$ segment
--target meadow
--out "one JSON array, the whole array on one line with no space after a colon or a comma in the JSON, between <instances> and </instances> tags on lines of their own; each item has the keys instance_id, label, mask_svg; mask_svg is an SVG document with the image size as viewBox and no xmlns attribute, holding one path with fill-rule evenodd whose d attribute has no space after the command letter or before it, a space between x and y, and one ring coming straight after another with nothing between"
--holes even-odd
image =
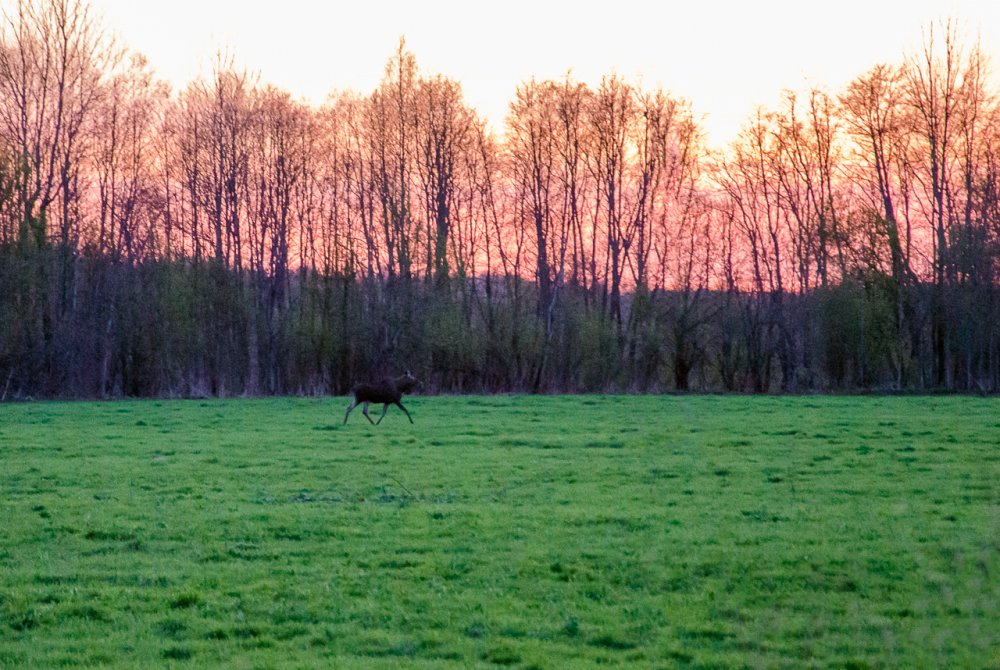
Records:
<instances>
[{"instance_id":1,"label":"meadow","mask_svg":"<svg viewBox=\"0 0 1000 670\"><path fill-rule=\"evenodd\" d=\"M525 396L415 397L404 400L416 424L394 407L377 428L356 411L344 427L345 398L253 399L0 404L0 668L100 667L355 668L585 667L672 668L1000 668L1000 399L964 397Z\"/></svg>"}]
</instances>

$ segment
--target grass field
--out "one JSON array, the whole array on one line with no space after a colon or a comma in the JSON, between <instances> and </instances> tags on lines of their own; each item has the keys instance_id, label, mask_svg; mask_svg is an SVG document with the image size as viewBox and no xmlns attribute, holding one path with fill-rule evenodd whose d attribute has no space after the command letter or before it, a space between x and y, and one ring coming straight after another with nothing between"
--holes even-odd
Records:
<instances>
[{"instance_id":1,"label":"grass field","mask_svg":"<svg viewBox=\"0 0 1000 670\"><path fill-rule=\"evenodd\" d=\"M469 667L856 668L1000 668L1000 400L962 397L498 397L409 398L414 426L395 408L376 429L357 412L342 426L346 398L0 404L0 667L465 668Z\"/></svg>"}]
</instances>

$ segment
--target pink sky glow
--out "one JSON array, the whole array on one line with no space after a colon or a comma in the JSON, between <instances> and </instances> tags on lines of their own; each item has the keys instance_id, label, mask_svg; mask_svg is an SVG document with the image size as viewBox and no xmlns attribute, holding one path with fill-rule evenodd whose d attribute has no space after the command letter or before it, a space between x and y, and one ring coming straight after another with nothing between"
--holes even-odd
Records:
<instances>
[{"instance_id":1,"label":"pink sky glow","mask_svg":"<svg viewBox=\"0 0 1000 670\"><path fill-rule=\"evenodd\" d=\"M229 50L238 64L260 74L260 79L319 105L331 91L350 89L367 92L376 86L401 34L424 73L441 73L461 81L467 101L499 127L517 84L529 78L561 78L569 69L578 80L593 84L612 71L650 86L661 85L675 95L689 99L714 145L728 143L757 105L775 106L783 89L801 89L819 84L834 91L878 62L899 62L905 53L919 48L923 31L933 21L953 16L971 41L978 34L987 53L1000 43L1000 3L978 0L879 0L723 2L718 0L684 2L623 0L613 3L545 2L522 0L491 4L453 0L360 2L193 0L151 3L128 0L92 0L92 6L125 45L146 55L156 73L177 88L210 71L218 50Z\"/></svg>"}]
</instances>

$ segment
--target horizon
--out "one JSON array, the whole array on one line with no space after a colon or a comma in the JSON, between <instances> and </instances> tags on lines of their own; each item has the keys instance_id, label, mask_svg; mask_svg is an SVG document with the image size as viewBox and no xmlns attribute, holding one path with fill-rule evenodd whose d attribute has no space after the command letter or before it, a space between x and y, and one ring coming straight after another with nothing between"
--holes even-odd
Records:
<instances>
[{"instance_id":1,"label":"horizon","mask_svg":"<svg viewBox=\"0 0 1000 670\"><path fill-rule=\"evenodd\" d=\"M928 26L953 18L968 42L979 38L987 55L997 55L990 45L1000 38L1000 6L968 0L866 3L856 0L840 3L835 13L780 0L752 7L718 1L683 7L653 6L630 0L609 17L574 11L565 2L537 7L518 0L500 14L465 16L469 11L452 0L442 0L417 7L394 1L377 5L314 7L306 0L287 0L279 12L250 13L233 0L181 0L171 5L140 6L127 0L94 0L91 4L103 26L130 51L144 54L155 76L169 83L175 92L210 72L218 52L232 54L236 66L312 105L321 106L330 94L350 90L366 93L376 88L401 36L424 74L441 74L460 82L466 102L501 131L516 87L529 79L560 79L567 74L591 86L610 73L658 87L690 102L711 147L728 146L758 107L774 108L784 91L816 87L835 92L878 63L894 63L919 48ZM516 46L500 53L511 34L518 36ZM825 26L821 34L809 27L819 21Z\"/></svg>"}]
</instances>

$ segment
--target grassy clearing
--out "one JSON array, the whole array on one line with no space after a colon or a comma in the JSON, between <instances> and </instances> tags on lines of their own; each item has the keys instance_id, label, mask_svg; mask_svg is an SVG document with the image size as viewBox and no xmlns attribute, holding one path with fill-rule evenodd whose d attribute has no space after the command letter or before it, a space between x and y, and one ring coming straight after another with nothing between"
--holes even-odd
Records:
<instances>
[{"instance_id":1,"label":"grassy clearing","mask_svg":"<svg viewBox=\"0 0 1000 670\"><path fill-rule=\"evenodd\" d=\"M551 668L604 664L625 667L953 667L1000 667L1000 400L972 398L581 397L412 397L413 427L396 408L374 429L357 413L342 427L346 399L306 399L25 404L0 406L0 666L4 668L58 666L296 668L494 667Z\"/></svg>"}]
</instances>

